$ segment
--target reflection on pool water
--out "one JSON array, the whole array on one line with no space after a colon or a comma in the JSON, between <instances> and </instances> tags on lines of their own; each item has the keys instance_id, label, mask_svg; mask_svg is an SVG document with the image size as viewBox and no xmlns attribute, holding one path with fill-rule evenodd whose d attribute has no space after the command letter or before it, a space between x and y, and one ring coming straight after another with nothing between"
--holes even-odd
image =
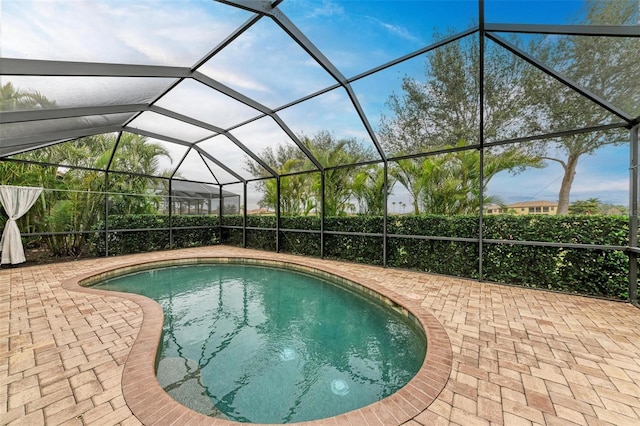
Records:
<instances>
[{"instance_id":1,"label":"reflection on pool water","mask_svg":"<svg viewBox=\"0 0 640 426\"><path fill-rule=\"evenodd\" d=\"M425 356L426 344L423 332L409 319L380 303L322 279L295 271L258 266L227 264L199 264L148 270L106 280L98 284L99 288L137 293L154 299L162 306L165 316L157 373L160 384L177 401L204 414L242 422L265 423L287 423L330 417L368 405L393 393L405 385L420 368Z\"/></svg>"}]
</instances>

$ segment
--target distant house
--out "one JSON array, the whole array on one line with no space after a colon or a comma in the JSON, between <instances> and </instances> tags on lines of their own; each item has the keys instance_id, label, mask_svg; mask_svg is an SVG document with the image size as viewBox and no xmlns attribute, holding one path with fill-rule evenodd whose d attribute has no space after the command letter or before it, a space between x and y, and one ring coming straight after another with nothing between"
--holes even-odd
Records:
<instances>
[{"instance_id":1,"label":"distant house","mask_svg":"<svg viewBox=\"0 0 640 426\"><path fill-rule=\"evenodd\" d=\"M189 215L218 214L220 206L220 200L221 196L223 200L223 214L238 214L240 207L240 195L220 189L218 186L214 185L178 180L173 180L171 190L171 198L173 202L173 214ZM161 205L161 211L168 214L168 201L164 196ZM161 193L164 191L164 187L159 187L156 192Z\"/></svg>"},{"instance_id":2,"label":"distant house","mask_svg":"<svg viewBox=\"0 0 640 426\"><path fill-rule=\"evenodd\" d=\"M513 203L505 206L494 205L490 205L485 208L485 213L489 215L510 213L509 214L523 215L526 214L540 214L551 215L557 213L558 203L556 202L541 200L536 201L529 201Z\"/></svg>"}]
</instances>

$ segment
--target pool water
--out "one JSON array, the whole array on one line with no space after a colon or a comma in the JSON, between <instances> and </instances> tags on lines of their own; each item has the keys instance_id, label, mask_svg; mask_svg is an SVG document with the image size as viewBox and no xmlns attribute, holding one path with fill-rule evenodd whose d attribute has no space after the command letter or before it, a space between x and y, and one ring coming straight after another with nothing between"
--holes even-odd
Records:
<instances>
[{"instance_id":1,"label":"pool water","mask_svg":"<svg viewBox=\"0 0 640 426\"><path fill-rule=\"evenodd\" d=\"M258 266L226 264L199 264L148 270L110 279L98 284L99 288L141 294L156 300L163 308L165 315L157 372L159 383L177 401L204 414L236 421L256 423L286 423L326 418L368 405L393 393L405 385L418 371L425 357L426 343L423 332L408 319L380 303L319 278L295 271Z\"/></svg>"}]
</instances>

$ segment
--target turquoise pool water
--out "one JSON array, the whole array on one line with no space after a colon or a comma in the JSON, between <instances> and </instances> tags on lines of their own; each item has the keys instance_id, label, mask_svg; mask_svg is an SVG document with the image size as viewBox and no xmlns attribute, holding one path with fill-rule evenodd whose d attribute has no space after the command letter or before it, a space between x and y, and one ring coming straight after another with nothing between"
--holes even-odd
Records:
<instances>
[{"instance_id":1,"label":"turquoise pool water","mask_svg":"<svg viewBox=\"0 0 640 426\"><path fill-rule=\"evenodd\" d=\"M404 386L418 371L425 357L426 345L424 334L410 320L380 303L319 278L295 271L258 266L227 264L199 264L148 270L106 280L96 286L103 289L138 293L154 299L162 306L165 314L163 334L157 369L158 381L173 398L192 409L211 416L252 423L288 423L329 417L359 408L384 398Z\"/></svg>"}]
</instances>

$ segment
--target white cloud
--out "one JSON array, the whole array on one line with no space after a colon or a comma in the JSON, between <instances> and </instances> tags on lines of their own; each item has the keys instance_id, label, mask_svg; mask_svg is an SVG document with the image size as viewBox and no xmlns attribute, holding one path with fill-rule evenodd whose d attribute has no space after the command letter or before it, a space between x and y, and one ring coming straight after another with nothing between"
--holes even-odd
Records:
<instances>
[{"instance_id":1,"label":"white cloud","mask_svg":"<svg viewBox=\"0 0 640 426\"><path fill-rule=\"evenodd\" d=\"M367 16L367 18L383 28L389 33L408 41L412 42L421 43L420 37L415 36L405 27L384 22L374 17Z\"/></svg>"},{"instance_id":2,"label":"white cloud","mask_svg":"<svg viewBox=\"0 0 640 426\"><path fill-rule=\"evenodd\" d=\"M328 0L323 0L321 5L314 7L312 11L307 17L319 17L317 16L327 17L339 15L344 15L344 8L337 4Z\"/></svg>"},{"instance_id":3,"label":"white cloud","mask_svg":"<svg viewBox=\"0 0 640 426\"><path fill-rule=\"evenodd\" d=\"M207 71L206 74L222 83L242 92L241 88L251 91L256 91L266 93L270 93L271 89L252 78L246 75L231 71L227 71L223 68L215 68Z\"/></svg>"},{"instance_id":4,"label":"white cloud","mask_svg":"<svg viewBox=\"0 0 640 426\"><path fill-rule=\"evenodd\" d=\"M3 56L36 59L134 63L189 66L205 54L236 27L236 8L224 7L230 14L224 15L210 13L213 2L197 0L188 3L148 0L135 2L113 1L106 2L86 0L68 1L25 1L3 3L2 32L1 46Z\"/></svg>"}]
</instances>

